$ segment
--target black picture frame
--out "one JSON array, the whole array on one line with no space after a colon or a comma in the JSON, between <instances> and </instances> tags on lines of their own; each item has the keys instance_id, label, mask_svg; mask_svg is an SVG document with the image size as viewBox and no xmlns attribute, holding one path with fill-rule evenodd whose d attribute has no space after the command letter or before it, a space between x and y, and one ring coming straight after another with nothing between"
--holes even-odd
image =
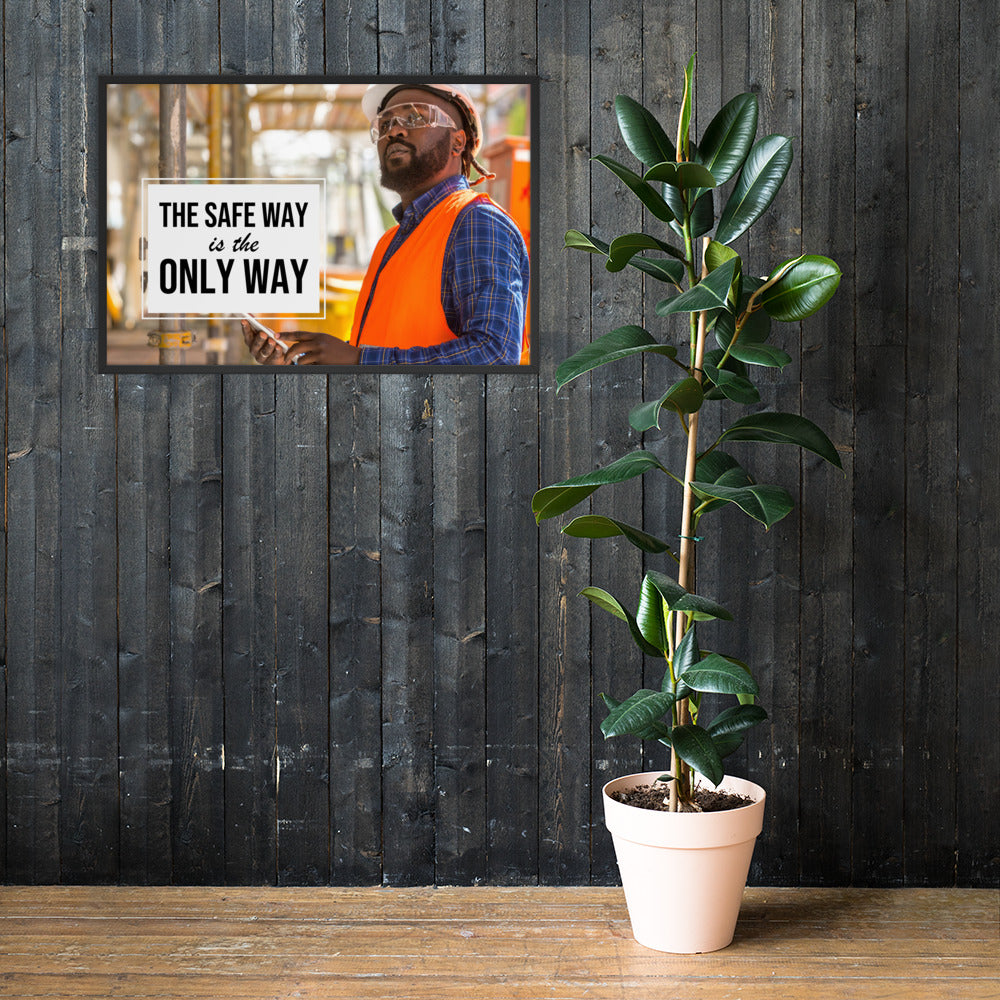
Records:
<instances>
[{"instance_id":1,"label":"black picture frame","mask_svg":"<svg viewBox=\"0 0 1000 1000\"><path fill-rule=\"evenodd\" d=\"M98 302L99 330L98 371L103 374L266 373L292 376L301 373L429 374L538 373L538 269L536 265L539 199L539 78L535 76L455 74L365 75L361 76L275 75L218 76L153 74L99 76L100 191L99 218L99 259L109 277L107 293ZM456 84L509 105L508 123L517 118L525 123L509 143L492 133L489 112L483 113L485 140L479 159L499 177L473 189L486 192L514 216L529 249L530 272L525 351L520 364L430 364L273 366L256 364L249 358L233 361L234 329L213 342L226 341L225 359L212 358L209 320L188 323L196 346L176 348L171 355L181 360L162 364L164 353L148 345L149 335L160 336L155 317L136 315L135 277L144 282L140 252L141 206L134 200L136 184L151 173L151 147L159 148L159 135L149 136L152 121L159 127L159 111L151 106L151 93L163 86L182 86L194 109L185 125L187 152L184 181L207 180L211 157L216 156L214 179L221 184L237 176L227 172L236 159L238 116L230 107L212 120L213 92L235 94L234 88L269 97L246 101L261 116L257 136L282 124L295 124L289 133L332 132L330 147L357 159L357 133L362 130L371 149L366 127L358 126L359 94L371 84ZM124 268L132 316L119 313L114 275ZM327 229L327 250L350 242L351 234ZM377 211L386 216L386 202L397 203L398 197L383 190ZM356 271L363 271L362 248L355 247ZM319 92L345 95L339 100L320 101ZM219 168L219 151L229 148L228 161ZM357 101L357 111L349 115L347 103ZM307 319L292 329L312 329ZM249 157L252 143L243 143L244 155ZM254 182L276 178L253 174ZM169 349L181 338L163 340ZM527 165L527 196L522 182ZM361 183L370 186L372 179L368 173ZM346 305L337 304L342 320Z\"/></svg>"}]
</instances>

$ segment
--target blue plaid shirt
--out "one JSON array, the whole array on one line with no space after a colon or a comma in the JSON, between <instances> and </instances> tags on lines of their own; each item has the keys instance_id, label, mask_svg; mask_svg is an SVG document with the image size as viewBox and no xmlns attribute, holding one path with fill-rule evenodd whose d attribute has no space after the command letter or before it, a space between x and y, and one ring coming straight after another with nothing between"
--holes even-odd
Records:
<instances>
[{"instance_id":1,"label":"blue plaid shirt","mask_svg":"<svg viewBox=\"0 0 1000 1000\"><path fill-rule=\"evenodd\" d=\"M462 365L519 364L529 285L529 260L524 240L510 217L490 204L475 201L460 212L446 244L440 296L446 321L458 337L438 345L408 349L364 346L362 328L360 363L371 365L412 364L455 364ZM400 226L386 252L383 263L389 259L431 209L453 191L470 187L466 177L457 175L445 179L413 201L404 211L398 204L392 210Z\"/></svg>"}]
</instances>

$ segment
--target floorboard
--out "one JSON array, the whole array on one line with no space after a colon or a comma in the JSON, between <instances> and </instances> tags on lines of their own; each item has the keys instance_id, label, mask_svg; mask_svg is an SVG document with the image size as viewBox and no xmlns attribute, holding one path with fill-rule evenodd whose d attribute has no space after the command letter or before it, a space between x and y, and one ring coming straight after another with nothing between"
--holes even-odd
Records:
<instances>
[{"instance_id":1,"label":"floorboard","mask_svg":"<svg viewBox=\"0 0 1000 1000\"><path fill-rule=\"evenodd\" d=\"M508 1000L545 997L561 1000L680 996L718 1000L905 1000L995 1000L1000 989L1000 893L989 890L747 889L734 944L712 955L670 956L647 950L632 940L621 890L604 888L406 888L341 889L0 887L0 997L255 998L380 998Z\"/></svg>"}]
</instances>

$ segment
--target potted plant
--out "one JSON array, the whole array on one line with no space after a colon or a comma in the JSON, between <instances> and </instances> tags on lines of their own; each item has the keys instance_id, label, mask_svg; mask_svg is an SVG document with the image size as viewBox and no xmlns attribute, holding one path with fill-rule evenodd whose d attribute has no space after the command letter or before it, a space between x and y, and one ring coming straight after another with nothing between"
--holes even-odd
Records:
<instances>
[{"instance_id":1,"label":"potted plant","mask_svg":"<svg viewBox=\"0 0 1000 1000\"><path fill-rule=\"evenodd\" d=\"M640 354L659 355L669 376L656 398L633 405L627 420L641 434L657 429L663 419L686 436L685 468L671 472L652 449L641 447L596 470L540 489L531 501L537 522L563 514L606 485L657 473L677 505L679 546L610 516L580 515L561 528L565 534L588 538L623 537L651 558L673 559L675 573L649 568L641 580L636 611L600 587L585 587L581 594L625 623L635 644L664 667L658 688L602 694L608 713L601 727L606 738L626 735L660 743L670 751L669 771L624 776L604 786L606 821L613 836L635 936L642 944L665 951L698 952L724 948L732 939L755 840L762 827L764 789L725 774L723 759L739 747L747 731L767 718L750 667L730 655L701 648L698 623L732 618L724 608L695 589L696 547L706 529L705 517L731 504L768 529L792 510L793 500L782 486L760 483L728 449L731 442L787 444L807 449L840 469L839 454L825 433L802 415L762 409L752 373L761 368L782 369L792 358L771 340L772 321L797 322L818 311L836 291L842 272L827 256L803 255L779 263L765 277L751 277L732 245L765 213L783 183L792 160L791 139L776 134L757 139L758 104L753 93L738 94L714 116L697 145L691 138L694 56L687 66L675 142L650 112L629 97L618 96L614 106L625 145L643 166L640 173L603 155L593 158L617 176L659 224L659 234L625 233L607 242L573 229L566 234L566 246L603 256L610 272L632 267L666 287L655 314L683 322L676 338L658 339L636 324L615 329L582 348L556 369L558 389L600 366ZM699 442L699 413L708 405L721 405L723 431ZM707 719L719 696L733 696L735 703ZM632 804L637 795L655 801L656 810ZM734 406L750 410L732 420Z\"/></svg>"}]
</instances>

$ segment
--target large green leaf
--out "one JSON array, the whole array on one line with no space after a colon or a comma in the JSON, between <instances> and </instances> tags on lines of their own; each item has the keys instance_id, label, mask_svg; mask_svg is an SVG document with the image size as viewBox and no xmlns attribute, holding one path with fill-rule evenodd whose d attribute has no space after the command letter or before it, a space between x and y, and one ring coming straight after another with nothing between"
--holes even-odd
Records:
<instances>
[{"instance_id":1,"label":"large green leaf","mask_svg":"<svg viewBox=\"0 0 1000 1000\"><path fill-rule=\"evenodd\" d=\"M779 486L755 485L734 488L723 485L691 482L691 488L702 499L719 499L736 505L753 518L764 524L767 529L787 515L793 509L793 500L787 492Z\"/></svg>"},{"instance_id":2,"label":"large green leaf","mask_svg":"<svg viewBox=\"0 0 1000 1000\"><path fill-rule=\"evenodd\" d=\"M697 461L696 469L696 481L706 483L718 484L735 488L753 484L751 478L733 457L717 449ZM727 501L715 500L702 507L702 515L716 509L727 505Z\"/></svg>"},{"instance_id":3,"label":"large green leaf","mask_svg":"<svg viewBox=\"0 0 1000 1000\"><path fill-rule=\"evenodd\" d=\"M762 310L757 310L747 317L734 347L734 352L738 347L763 344L768 338L771 328L771 318ZM736 317L732 313L720 314L719 319L714 328L714 333L717 343L724 349L729 347L735 332Z\"/></svg>"},{"instance_id":4,"label":"large green leaf","mask_svg":"<svg viewBox=\"0 0 1000 1000\"><path fill-rule=\"evenodd\" d=\"M679 285L683 279L685 271L684 264L678 260L653 259L636 256L629 261L630 265L663 282Z\"/></svg>"},{"instance_id":5,"label":"large green leaf","mask_svg":"<svg viewBox=\"0 0 1000 1000\"><path fill-rule=\"evenodd\" d=\"M709 169L699 163L684 161L682 162L662 162L654 165L643 174L643 179L647 181L658 181L679 189L712 188L716 186L717 182Z\"/></svg>"},{"instance_id":6,"label":"large green leaf","mask_svg":"<svg viewBox=\"0 0 1000 1000\"><path fill-rule=\"evenodd\" d=\"M759 366L781 368L791 363L792 358L782 349L770 344L760 344L742 343L742 336L731 349L731 356L744 363Z\"/></svg>"},{"instance_id":7,"label":"large green leaf","mask_svg":"<svg viewBox=\"0 0 1000 1000\"><path fill-rule=\"evenodd\" d=\"M600 366L641 353L654 353L673 358L677 355L676 347L659 343L643 328L633 325L627 325L611 331L581 349L558 366L556 372L557 387L561 388L573 379Z\"/></svg>"},{"instance_id":8,"label":"large green leaf","mask_svg":"<svg viewBox=\"0 0 1000 1000\"><path fill-rule=\"evenodd\" d=\"M624 95L618 95L615 100L615 108L620 130L627 146L640 162L647 165L676 159L674 144L665 132L657 119L637 101Z\"/></svg>"},{"instance_id":9,"label":"large green leaf","mask_svg":"<svg viewBox=\"0 0 1000 1000\"><path fill-rule=\"evenodd\" d=\"M820 309L832 297L840 282L841 272L836 263L827 257L816 255L805 255L774 284L761 293L760 299L767 313L777 320L793 322L806 318Z\"/></svg>"},{"instance_id":10,"label":"large green leaf","mask_svg":"<svg viewBox=\"0 0 1000 1000\"><path fill-rule=\"evenodd\" d=\"M739 419L724 431L719 439L794 444L815 453L838 468L843 468L835 446L822 430L808 419L796 414L768 412L761 412Z\"/></svg>"},{"instance_id":11,"label":"large green leaf","mask_svg":"<svg viewBox=\"0 0 1000 1000\"><path fill-rule=\"evenodd\" d=\"M684 673L692 666L701 660L702 655L697 642L696 627L692 625L685 633L681 641L676 648L673 661L673 671L678 683L675 693L678 699L690 696L691 690L683 680ZM669 671L665 677L665 682L669 680Z\"/></svg>"},{"instance_id":12,"label":"large green leaf","mask_svg":"<svg viewBox=\"0 0 1000 1000\"><path fill-rule=\"evenodd\" d=\"M608 592L596 587L587 587L579 593L604 610L627 623L633 639L639 648L647 655L659 657L663 656L663 650L649 643L643 635L634 616L615 598Z\"/></svg>"},{"instance_id":13,"label":"large green leaf","mask_svg":"<svg viewBox=\"0 0 1000 1000\"><path fill-rule=\"evenodd\" d=\"M566 232L564 239L564 248L578 248L590 253L608 255L610 245L592 236L588 236L577 230L572 229Z\"/></svg>"},{"instance_id":14,"label":"large green leaf","mask_svg":"<svg viewBox=\"0 0 1000 1000\"><path fill-rule=\"evenodd\" d=\"M747 405L760 401L760 394L756 387L745 377L729 371L719 369L713 365L705 363L703 369L706 375L724 396L734 401Z\"/></svg>"},{"instance_id":15,"label":"large green leaf","mask_svg":"<svg viewBox=\"0 0 1000 1000\"><path fill-rule=\"evenodd\" d=\"M640 591L640 599L636 614L636 618L640 632L648 643L665 653L669 648L667 624L663 602L658 591L649 579L648 575L643 579Z\"/></svg>"},{"instance_id":16,"label":"large green leaf","mask_svg":"<svg viewBox=\"0 0 1000 1000\"><path fill-rule=\"evenodd\" d=\"M655 217L665 222L674 220L674 215L662 197L638 175L613 159L602 155L598 155L591 158L606 166L621 179Z\"/></svg>"},{"instance_id":17,"label":"large green leaf","mask_svg":"<svg viewBox=\"0 0 1000 1000\"><path fill-rule=\"evenodd\" d=\"M700 237L711 231L715 224L714 198L712 190L708 189L701 193L695 192L696 199L691 215L691 235L693 239Z\"/></svg>"},{"instance_id":18,"label":"large green leaf","mask_svg":"<svg viewBox=\"0 0 1000 1000\"><path fill-rule=\"evenodd\" d=\"M740 262L738 257L733 257L712 271L696 285L670 301L663 308L657 307L657 312L661 315L726 308L730 289L735 279L737 268Z\"/></svg>"},{"instance_id":19,"label":"large green leaf","mask_svg":"<svg viewBox=\"0 0 1000 1000\"><path fill-rule=\"evenodd\" d=\"M716 269L727 261L739 256L735 250L715 240L710 240L705 252L705 263L709 271Z\"/></svg>"},{"instance_id":20,"label":"large green leaf","mask_svg":"<svg viewBox=\"0 0 1000 1000\"><path fill-rule=\"evenodd\" d=\"M695 620L708 620L715 619L732 620L732 614L715 602L691 593L670 578L656 571L649 571L644 579L644 586L647 579L659 593L670 610L692 613Z\"/></svg>"},{"instance_id":21,"label":"large green leaf","mask_svg":"<svg viewBox=\"0 0 1000 1000\"><path fill-rule=\"evenodd\" d=\"M694 377L688 377L670 386L659 399L642 403L633 408L629 415L630 426L641 432L659 427L659 415L662 407L669 407L681 415L696 412L702 405L704 394L700 383Z\"/></svg>"},{"instance_id":22,"label":"large green leaf","mask_svg":"<svg viewBox=\"0 0 1000 1000\"><path fill-rule=\"evenodd\" d=\"M759 705L737 705L725 710L715 717L707 728L709 733L715 737L741 732L762 722L767 719L767 712Z\"/></svg>"},{"instance_id":23,"label":"large green leaf","mask_svg":"<svg viewBox=\"0 0 1000 1000\"><path fill-rule=\"evenodd\" d=\"M674 727L670 735L671 743L678 756L706 778L715 786L719 785L725 776L721 759L711 736L706 730L696 725L688 724Z\"/></svg>"},{"instance_id":24,"label":"large green leaf","mask_svg":"<svg viewBox=\"0 0 1000 1000\"><path fill-rule=\"evenodd\" d=\"M650 727L662 718L673 707L674 699L671 694L647 689L641 689L611 710L601 724L601 730L606 738L623 735L635 735L645 739ZM667 731L665 726L662 731L665 736Z\"/></svg>"},{"instance_id":25,"label":"large green leaf","mask_svg":"<svg viewBox=\"0 0 1000 1000\"><path fill-rule=\"evenodd\" d=\"M792 147L790 138L778 135L768 135L755 144L747 157L737 182L723 211L715 237L720 243L731 243L746 231L768 208L782 184L792 161Z\"/></svg>"},{"instance_id":26,"label":"large green leaf","mask_svg":"<svg viewBox=\"0 0 1000 1000\"><path fill-rule=\"evenodd\" d=\"M620 271L627 265L636 254L646 250L658 250L666 253L678 259L678 264L683 274L683 267L684 253L669 244L654 237L643 233L630 233L615 238L609 246L609 257L606 268L610 271Z\"/></svg>"},{"instance_id":27,"label":"large green leaf","mask_svg":"<svg viewBox=\"0 0 1000 1000\"><path fill-rule=\"evenodd\" d=\"M602 538L623 536L633 545L645 552L656 554L667 552L674 555L669 545L659 538L625 522L599 515L584 515L576 518L560 530L564 533L573 537Z\"/></svg>"},{"instance_id":28,"label":"large green leaf","mask_svg":"<svg viewBox=\"0 0 1000 1000\"><path fill-rule=\"evenodd\" d=\"M733 98L718 112L705 131L700 144L700 159L712 173L720 185L733 177L743 164L751 147L757 130L758 104L755 94L745 93Z\"/></svg>"},{"instance_id":29,"label":"large green leaf","mask_svg":"<svg viewBox=\"0 0 1000 1000\"><path fill-rule=\"evenodd\" d=\"M654 468L667 471L651 453L639 450L623 456L605 467L543 488L536 492L532 500L532 509L536 517L536 522L561 514L585 499L601 486L621 482L640 475Z\"/></svg>"},{"instance_id":30,"label":"large green leaf","mask_svg":"<svg viewBox=\"0 0 1000 1000\"><path fill-rule=\"evenodd\" d=\"M685 683L693 689L704 693L737 694L759 694L759 688L757 683L747 670L717 653L712 653L688 669L684 676Z\"/></svg>"}]
</instances>

